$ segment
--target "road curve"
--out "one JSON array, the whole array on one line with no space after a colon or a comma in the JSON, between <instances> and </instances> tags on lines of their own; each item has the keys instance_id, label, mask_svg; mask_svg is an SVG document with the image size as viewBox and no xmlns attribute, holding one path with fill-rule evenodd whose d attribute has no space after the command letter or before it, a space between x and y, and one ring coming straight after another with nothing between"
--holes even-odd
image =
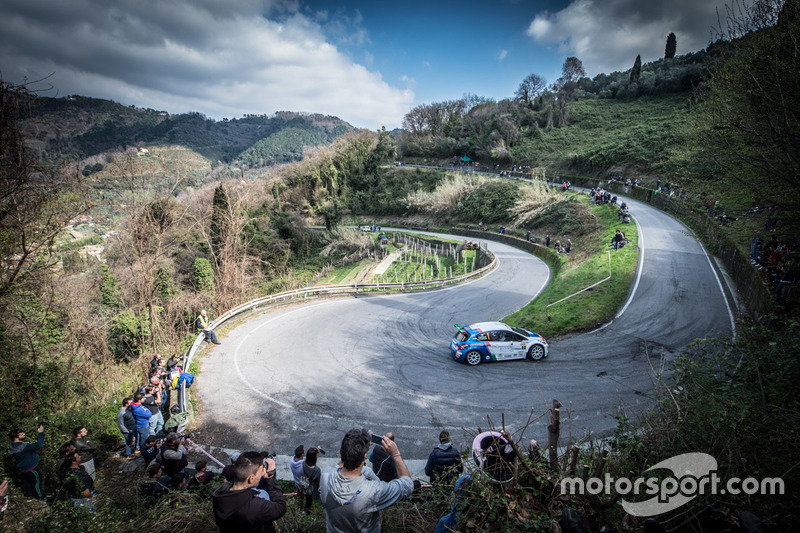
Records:
<instances>
[{"instance_id":1,"label":"road curve","mask_svg":"<svg viewBox=\"0 0 800 533\"><path fill-rule=\"evenodd\" d=\"M206 443L233 449L265 448L289 455L297 444L319 444L337 454L341 436L350 427L365 427L376 432L394 430L405 457L426 458L440 429L450 429L458 445L467 443L460 428L487 428L486 415L499 425L502 413L511 430L526 424L532 411L538 417L557 397L570 411L572 436L609 434L615 427L620 405L633 414L652 405L652 369L697 337L731 334L733 319L719 276L703 248L681 223L646 204L626 199L639 226L642 256L629 299L613 322L591 333L551 340L551 356L541 362L515 361L470 367L453 362L448 352L454 324L499 319L522 307L543 289L550 275L545 264L530 254L504 244L488 242L500 265L485 277L457 287L420 294L333 299L290 306L256 316L227 333L222 344L201 358L201 376L194 390L200 402L200 419ZM532 422L524 436L546 441L546 419Z\"/></svg>"}]
</instances>

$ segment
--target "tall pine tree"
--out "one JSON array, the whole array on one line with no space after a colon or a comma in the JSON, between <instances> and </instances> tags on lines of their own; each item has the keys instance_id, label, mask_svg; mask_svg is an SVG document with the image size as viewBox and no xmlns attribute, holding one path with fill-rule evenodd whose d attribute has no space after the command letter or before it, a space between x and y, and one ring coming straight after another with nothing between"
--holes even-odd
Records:
<instances>
[{"instance_id":1,"label":"tall pine tree","mask_svg":"<svg viewBox=\"0 0 800 533\"><path fill-rule=\"evenodd\" d=\"M665 59L670 59L675 57L677 45L675 33L671 32L667 38L665 52Z\"/></svg>"}]
</instances>

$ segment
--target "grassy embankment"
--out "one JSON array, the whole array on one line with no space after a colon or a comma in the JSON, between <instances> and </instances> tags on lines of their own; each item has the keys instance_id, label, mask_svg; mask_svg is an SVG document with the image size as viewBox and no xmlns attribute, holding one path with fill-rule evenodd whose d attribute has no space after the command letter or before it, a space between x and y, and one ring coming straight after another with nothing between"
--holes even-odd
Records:
<instances>
[{"instance_id":1,"label":"grassy embankment","mask_svg":"<svg viewBox=\"0 0 800 533\"><path fill-rule=\"evenodd\" d=\"M595 206L590 209L597 216L598 228L582 241L587 245L586 255L581 261L566 263L539 296L519 311L507 317L505 321L511 324L534 330L546 337L593 328L611 319L623 303L629 291L638 259L638 231L635 224L623 224L618 221L615 212L607 206ZM616 252L609 244L616 230L621 228L630 242ZM555 303L604 279L610 275L610 279L588 290L559 303Z\"/></svg>"}]
</instances>

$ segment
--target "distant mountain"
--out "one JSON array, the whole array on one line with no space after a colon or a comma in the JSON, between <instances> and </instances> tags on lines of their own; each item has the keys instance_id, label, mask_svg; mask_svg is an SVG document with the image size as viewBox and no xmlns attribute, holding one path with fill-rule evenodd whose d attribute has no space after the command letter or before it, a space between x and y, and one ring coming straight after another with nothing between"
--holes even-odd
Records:
<instances>
[{"instance_id":1,"label":"distant mountain","mask_svg":"<svg viewBox=\"0 0 800 533\"><path fill-rule=\"evenodd\" d=\"M24 120L23 127L33 147L45 157L52 159L68 157L82 158L131 146L165 143L183 145L214 161L237 162L255 166L263 166L300 159L304 148L329 143L336 137L354 130L351 125L336 117L314 114L290 112L279 112L272 115L250 115L237 119L216 121L199 113L171 114L167 112L122 105L113 101L79 96L57 98L40 98L32 107L31 116Z\"/></svg>"}]
</instances>

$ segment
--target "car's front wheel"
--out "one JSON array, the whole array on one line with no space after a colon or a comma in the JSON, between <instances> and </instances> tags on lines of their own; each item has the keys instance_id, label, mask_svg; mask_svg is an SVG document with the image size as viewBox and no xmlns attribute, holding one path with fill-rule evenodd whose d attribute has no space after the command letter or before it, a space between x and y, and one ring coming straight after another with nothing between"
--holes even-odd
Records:
<instances>
[{"instance_id":1,"label":"car's front wheel","mask_svg":"<svg viewBox=\"0 0 800 533\"><path fill-rule=\"evenodd\" d=\"M543 358L545 354L545 349L542 345L536 344L529 349L528 353L528 357L533 360L539 360Z\"/></svg>"},{"instance_id":2,"label":"car's front wheel","mask_svg":"<svg viewBox=\"0 0 800 533\"><path fill-rule=\"evenodd\" d=\"M474 351L474 350L467 353L465 357L466 362L471 366L475 366L480 363L482 359L482 355L478 351Z\"/></svg>"}]
</instances>

